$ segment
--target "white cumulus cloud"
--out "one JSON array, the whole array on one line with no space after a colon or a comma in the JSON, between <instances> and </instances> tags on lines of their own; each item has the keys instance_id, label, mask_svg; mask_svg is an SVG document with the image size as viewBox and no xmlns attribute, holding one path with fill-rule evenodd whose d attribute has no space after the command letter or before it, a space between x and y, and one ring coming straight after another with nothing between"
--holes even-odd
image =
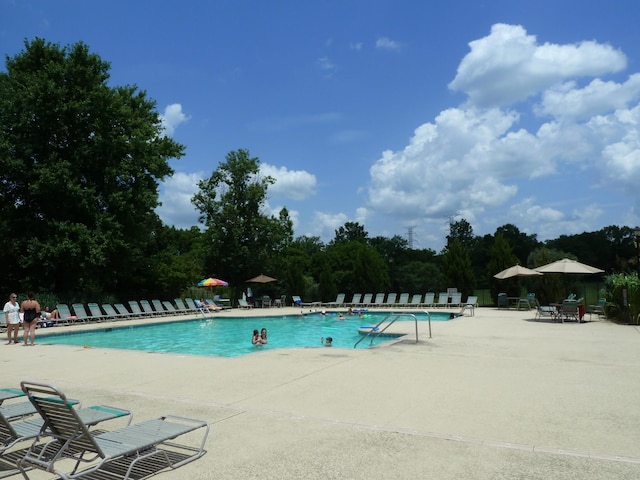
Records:
<instances>
[{"instance_id":1,"label":"white cumulus cloud","mask_svg":"<svg viewBox=\"0 0 640 480\"><path fill-rule=\"evenodd\" d=\"M156 211L165 224L175 226L178 228L189 228L198 224L198 213L191 201L191 199L197 190L197 184L204 177L199 173L188 173L176 172L173 176L168 178L161 183L160 194L160 201L162 204Z\"/></svg>"},{"instance_id":2,"label":"white cumulus cloud","mask_svg":"<svg viewBox=\"0 0 640 480\"><path fill-rule=\"evenodd\" d=\"M181 124L188 121L189 117L185 115L182 111L182 105L178 103L174 103L167 106L165 109L164 113L160 115L161 122L165 132L167 136L173 136L176 128Z\"/></svg>"},{"instance_id":3,"label":"white cumulus cloud","mask_svg":"<svg viewBox=\"0 0 640 480\"><path fill-rule=\"evenodd\" d=\"M449 85L450 89L464 91L474 104L484 106L508 105L526 98L569 78L600 75L620 71L626 67L626 56L609 45L602 44L592 41L584 41L576 44L560 45L547 43L540 45L534 35L529 35L523 27L516 25L497 24L492 26L491 33L487 36L469 43L470 51L463 59L459 65L456 77Z\"/></svg>"},{"instance_id":4,"label":"white cumulus cloud","mask_svg":"<svg viewBox=\"0 0 640 480\"><path fill-rule=\"evenodd\" d=\"M295 200L303 200L316 194L317 179L314 174L301 170L290 170L285 166L277 167L262 162L260 169L261 173L272 177L276 180L275 184L269 186L268 192L279 197L287 198Z\"/></svg>"}]
</instances>

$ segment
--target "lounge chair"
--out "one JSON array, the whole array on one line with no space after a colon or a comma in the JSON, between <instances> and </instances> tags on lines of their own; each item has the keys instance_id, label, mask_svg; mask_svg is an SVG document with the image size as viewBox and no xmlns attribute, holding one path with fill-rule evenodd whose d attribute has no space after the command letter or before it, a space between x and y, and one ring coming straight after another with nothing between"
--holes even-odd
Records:
<instances>
[{"instance_id":1,"label":"lounge chair","mask_svg":"<svg viewBox=\"0 0 640 480\"><path fill-rule=\"evenodd\" d=\"M179 312L173 305L170 301L163 301L162 304L164 308L167 313L167 315L172 315L174 316L184 312Z\"/></svg>"},{"instance_id":2,"label":"lounge chair","mask_svg":"<svg viewBox=\"0 0 640 480\"><path fill-rule=\"evenodd\" d=\"M249 309L253 308L253 305L249 304L246 300L246 299L241 298L239 299L238 300L238 304L239 308L244 309Z\"/></svg>"},{"instance_id":3,"label":"lounge chair","mask_svg":"<svg viewBox=\"0 0 640 480\"><path fill-rule=\"evenodd\" d=\"M372 306L375 307L380 307L384 305L384 301L385 295L384 293L377 293L374 300L373 299Z\"/></svg>"},{"instance_id":4,"label":"lounge chair","mask_svg":"<svg viewBox=\"0 0 640 480\"><path fill-rule=\"evenodd\" d=\"M142 313L136 314L132 313L128 310L124 304L120 303L115 303L113 306L114 308L121 317L122 318L132 318L140 315Z\"/></svg>"},{"instance_id":5,"label":"lounge chair","mask_svg":"<svg viewBox=\"0 0 640 480\"><path fill-rule=\"evenodd\" d=\"M451 294L451 299L449 303L449 306L455 306L457 307L462 306L462 294L460 293L455 293Z\"/></svg>"},{"instance_id":6,"label":"lounge chair","mask_svg":"<svg viewBox=\"0 0 640 480\"><path fill-rule=\"evenodd\" d=\"M75 303L72 305L76 320L77 321L81 321L84 323L90 322L90 318L87 314L84 304L79 303Z\"/></svg>"},{"instance_id":7,"label":"lounge chair","mask_svg":"<svg viewBox=\"0 0 640 480\"><path fill-rule=\"evenodd\" d=\"M371 293L365 293L363 297L361 302L360 302L359 306L363 307L367 307L371 306L372 302L373 294Z\"/></svg>"},{"instance_id":8,"label":"lounge chair","mask_svg":"<svg viewBox=\"0 0 640 480\"><path fill-rule=\"evenodd\" d=\"M469 296L468 295L467 300L464 304L464 306L468 307L471 311L471 315L474 316L475 314L475 309L477 308L478 304L478 297L476 296Z\"/></svg>"},{"instance_id":9,"label":"lounge chair","mask_svg":"<svg viewBox=\"0 0 640 480\"><path fill-rule=\"evenodd\" d=\"M75 321L75 316L71 314L69 307L65 304L56 304L56 308L58 311L60 317L56 322L56 324L62 324L69 325Z\"/></svg>"},{"instance_id":10,"label":"lounge chair","mask_svg":"<svg viewBox=\"0 0 640 480\"><path fill-rule=\"evenodd\" d=\"M427 307L433 307L434 305L435 293L431 292L429 292L425 294L424 300L422 306Z\"/></svg>"},{"instance_id":11,"label":"lounge chair","mask_svg":"<svg viewBox=\"0 0 640 480\"><path fill-rule=\"evenodd\" d=\"M397 305L399 306L403 306L405 307L409 305L409 293L401 293L398 299Z\"/></svg>"},{"instance_id":12,"label":"lounge chair","mask_svg":"<svg viewBox=\"0 0 640 480\"><path fill-rule=\"evenodd\" d=\"M89 310L91 314L91 318L99 322L111 319L109 315L107 314L103 314L101 309L99 305L96 303L89 303L88 306Z\"/></svg>"},{"instance_id":13,"label":"lounge chair","mask_svg":"<svg viewBox=\"0 0 640 480\"><path fill-rule=\"evenodd\" d=\"M232 308L230 299L220 297L220 295L216 294L213 299L213 303L218 306L224 309L228 309Z\"/></svg>"},{"instance_id":14,"label":"lounge chair","mask_svg":"<svg viewBox=\"0 0 640 480\"><path fill-rule=\"evenodd\" d=\"M167 311L160 300L156 299L155 299L151 302L156 314L160 315L165 316L167 315Z\"/></svg>"},{"instance_id":15,"label":"lounge chair","mask_svg":"<svg viewBox=\"0 0 640 480\"><path fill-rule=\"evenodd\" d=\"M189 310L190 310L194 313L204 313L196 304L193 299L189 298L185 298L185 302Z\"/></svg>"},{"instance_id":16,"label":"lounge chair","mask_svg":"<svg viewBox=\"0 0 640 480\"><path fill-rule=\"evenodd\" d=\"M194 300L190 298L185 298L184 301L187 302L187 307L191 308L190 309L205 315L208 313L211 313L211 310L201 305L200 304L200 300Z\"/></svg>"},{"instance_id":17,"label":"lounge chair","mask_svg":"<svg viewBox=\"0 0 640 480\"><path fill-rule=\"evenodd\" d=\"M188 314L197 313L197 308L196 310L192 310L191 308L186 306L184 302L181 298L177 298L173 300L176 305L177 311L184 314Z\"/></svg>"},{"instance_id":18,"label":"lounge chair","mask_svg":"<svg viewBox=\"0 0 640 480\"><path fill-rule=\"evenodd\" d=\"M38 413L36 405L31 401L24 401L0 407L0 477L3 478L7 476L19 473L16 467L16 463L21 460L25 450L15 450L5 453L20 442L38 438L45 439L51 433L44 427L44 420ZM129 416L130 423L130 411L101 405L82 409L74 408L78 415L89 427L105 421ZM80 401L66 398L67 408L80 407Z\"/></svg>"},{"instance_id":19,"label":"lounge chair","mask_svg":"<svg viewBox=\"0 0 640 480\"><path fill-rule=\"evenodd\" d=\"M151 305L148 300L141 300L140 299L139 304L144 315L151 317L153 316L157 316L157 312L151 307Z\"/></svg>"},{"instance_id":20,"label":"lounge chair","mask_svg":"<svg viewBox=\"0 0 640 480\"><path fill-rule=\"evenodd\" d=\"M313 302L303 302L300 297L296 295L292 295L293 303L296 306L301 306L305 307L310 306L315 307L319 307L321 306L321 302L317 301Z\"/></svg>"},{"instance_id":21,"label":"lounge chair","mask_svg":"<svg viewBox=\"0 0 640 480\"><path fill-rule=\"evenodd\" d=\"M358 293L357 293L353 295L352 300L351 302L347 302L346 305L353 308L354 307L356 307L361 304L360 303L362 296L362 294Z\"/></svg>"},{"instance_id":22,"label":"lounge chair","mask_svg":"<svg viewBox=\"0 0 640 480\"><path fill-rule=\"evenodd\" d=\"M417 308L423 306L422 298L422 294L414 294L412 297L410 303L409 301L409 306L415 308Z\"/></svg>"},{"instance_id":23,"label":"lounge chair","mask_svg":"<svg viewBox=\"0 0 640 480\"><path fill-rule=\"evenodd\" d=\"M64 479L89 478L140 478L150 476L165 468L176 468L199 458L205 454L204 446L209 432L209 424L205 421L168 415L110 431L90 432L90 425L78 411L69 406L66 396L58 389L49 385L22 381L21 386L44 421L42 431L53 439L44 446L44 455L40 443L42 435L38 435L17 466L26 479L26 469L33 468L56 474ZM201 439L187 445L180 445L174 440L188 434L198 435ZM64 460L71 460L73 464L67 464ZM84 464L88 467L80 470Z\"/></svg>"},{"instance_id":24,"label":"lounge chair","mask_svg":"<svg viewBox=\"0 0 640 480\"><path fill-rule=\"evenodd\" d=\"M321 304L324 306L331 307L339 307L344 306L345 302L344 303L345 298L345 294L340 292L337 296L335 301L334 301L329 302Z\"/></svg>"},{"instance_id":25,"label":"lounge chair","mask_svg":"<svg viewBox=\"0 0 640 480\"><path fill-rule=\"evenodd\" d=\"M137 301L129 301L128 303L131 314L134 317L141 317L146 316L144 312L141 310L140 306Z\"/></svg>"},{"instance_id":26,"label":"lounge chair","mask_svg":"<svg viewBox=\"0 0 640 480\"><path fill-rule=\"evenodd\" d=\"M387 307L392 307L397 306L396 301L397 297L397 293L388 293L386 301L381 305Z\"/></svg>"},{"instance_id":27,"label":"lounge chair","mask_svg":"<svg viewBox=\"0 0 640 480\"><path fill-rule=\"evenodd\" d=\"M550 306L541 306L537 298L533 298L535 310L536 308L536 312L535 319L542 318L551 318L554 320L558 318L558 311L556 307Z\"/></svg>"},{"instance_id":28,"label":"lounge chair","mask_svg":"<svg viewBox=\"0 0 640 480\"><path fill-rule=\"evenodd\" d=\"M591 320L591 318L592 314L596 314L599 319L601 316L605 316L605 313L606 299L599 299L596 305L592 305L585 311L590 315L589 319Z\"/></svg>"},{"instance_id":29,"label":"lounge chair","mask_svg":"<svg viewBox=\"0 0 640 480\"><path fill-rule=\"evenodd\" d=\"M124 319L128 318L129 316L128 311L126 314L124 313L117 312L113 305L109 304L102 304L102 308L108 316L115 320ZM125 308L123 304L122 306L123 310Z\"/></svg>"},{"instance_id":30,"label":"lounge chair","mask_svg":"<svg viewBox=\"0 0 640 480\"><path fill-rule=\"evenodd\" d=\"M443 308L449 306L449 294L446 292L443 292L439 293L437 302L435 304L436 307L441 307Z\"/></svg>"}]
</instances>

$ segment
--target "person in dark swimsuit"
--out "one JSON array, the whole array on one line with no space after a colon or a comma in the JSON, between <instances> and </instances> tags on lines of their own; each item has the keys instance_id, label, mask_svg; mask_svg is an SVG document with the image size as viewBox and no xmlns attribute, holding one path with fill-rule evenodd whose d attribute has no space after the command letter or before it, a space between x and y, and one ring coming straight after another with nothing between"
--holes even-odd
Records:
<instances>
[{"instance_id":1,"label":"person in dark swimsuit","mask_svg":"<svg viewBox=\"0 0 640 480\"><path fill-rule=\"evenodd\" d=\"M23 321L24 323L23 328L24 342L24 346L28 346L28 340L30 340L30 344L32 347L35 343L35 331L37 324L37 320L40 315L40 304L35 299L35 294L30 290L27 295L27 299L22 302L20 310L24 315Z\"/></svg>"}]
</instances>

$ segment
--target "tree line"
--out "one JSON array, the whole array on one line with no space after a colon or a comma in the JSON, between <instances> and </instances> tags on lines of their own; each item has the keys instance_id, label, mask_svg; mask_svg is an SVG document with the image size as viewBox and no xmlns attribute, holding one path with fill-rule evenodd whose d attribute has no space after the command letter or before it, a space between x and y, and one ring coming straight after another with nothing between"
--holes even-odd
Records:
<instances>
[{"instance_id":1,"label":"tree line","mask_svg":"<svg viewBox=\"0 0 640 480\"><path fill-rule=\"evenodd\" d=\"M183 230L163 224L154 209L159 205L158 183L174 173L168 160L182 158L187 148L165 135L155 101L135 85L109 86L109 64L81 43L63 47L36 37L15 58L6 57L6 70L0 76L0 248L4 251L0 287L4 292L32 290L50 294L65 302L112 301L146 297L168 299L180 296L202 278L214 275L230 282L229 295L236 299L247 286L246 280L262 272L277 278L278 282L257 287L261 292L273 296L297 294L308 300L334 300L337 293L396 292L422 293L456 287L466 296L478 289L491 289L492 295L521 288L517 279L498 283L492 275L516 263L532 267L567 256L612 272L627 272L638 268L632 229L616 226L541 242L509 223L499 227L493 235L476 236L466 219L451 223L444 250L412 249L403 237L370 237L364 226L351 221L336 229L334 238L325 244L319 237L294 236L292 222L285 207L276 216L264 212L268 189L276 180L260 174L260 160L245 149L229 152L209 177L201 181L192 201L199 213L199 225ZM547 286L551 297L559 287Z\"/></svg>"}]
</instances>

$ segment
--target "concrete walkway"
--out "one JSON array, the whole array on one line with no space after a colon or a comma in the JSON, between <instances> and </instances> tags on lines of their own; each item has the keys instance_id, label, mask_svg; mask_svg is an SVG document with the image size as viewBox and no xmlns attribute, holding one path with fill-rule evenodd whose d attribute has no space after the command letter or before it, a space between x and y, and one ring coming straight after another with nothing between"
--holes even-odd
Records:
<instances>
[{"instance_id":1,"label":"concrete walkway","mask_svg":"<svg viewBox=\"0 0 640 480\"><path fill-rule=\"evenodd\" d=\"M16 386L24 379L53 383L86 405L105 404L131 409L138 421L169 413L209 420L212 426L204 458L154 479L394 479L417 478L450 479L640 479L640 330L633 326L621 326L602 321L560 324L534 320L534 312L477 308L474 316L433 324L433 337L428 339L426 325L422 324L419 344L408 341L369 350L315 348L268 350L237 358L219 358L47 345L31 347L0 345L2 387ZM224 312L243 316L270 313L298 313L297 308ZM31 478L54 478L50 475L35 471ZM413 332L413 324L400 326Z\"/></svg>"}]
</instances>

